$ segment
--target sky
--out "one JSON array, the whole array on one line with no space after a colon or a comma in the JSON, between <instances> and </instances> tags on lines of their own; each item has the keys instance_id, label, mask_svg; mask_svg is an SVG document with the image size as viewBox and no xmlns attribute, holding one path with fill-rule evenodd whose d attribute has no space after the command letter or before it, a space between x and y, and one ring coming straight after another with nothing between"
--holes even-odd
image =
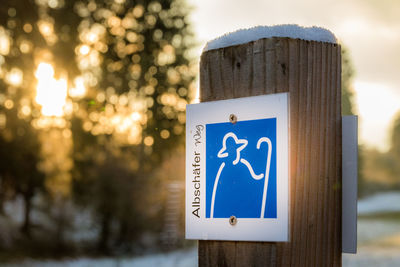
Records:
<instances>
[{"instance_id":1,"label":"sky","mask_svg":"<svg viewBox=\"0 0 400 267\"><path fill-rule=\"evenodd\" d=\"M307 0L303 1L287 0L272 1L268 0L187 0L193 8L191 18L197 38L200 44L198 50L199 56L206 42L227 33L243 28L247 28L260 25L297 24L304 26L319 26L331 30L336 36L340 43L348 49L355 71L354 86L356 105L356 113L359 117L359 143L385 151L390 147L390 132L395 115L400 112L400 0Z\"/></svg>"}]
</instances>

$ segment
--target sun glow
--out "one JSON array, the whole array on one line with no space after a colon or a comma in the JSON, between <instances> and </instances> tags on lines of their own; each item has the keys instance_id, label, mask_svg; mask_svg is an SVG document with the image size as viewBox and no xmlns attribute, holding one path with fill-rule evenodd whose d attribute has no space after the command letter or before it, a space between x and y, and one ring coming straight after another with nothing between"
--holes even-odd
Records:
<instances>
[{"instance_id":1,"label":"sun glow","mask_svg":"<svg viewBox=\"0 0 400 267\"><path fill-rule=\"evenodd\" d=\"M399 112L400 105L399 104L399 95L396 91L396 89L388 85L368 82L356 81L354 87L356 95L359 114L361 118L360 125L361 126L360 133L361 141L368 144L376 147L382 151L387 151L390 147L390 143L389 134L392 121L396 113Z\"/></svg>"},{"instance_id":2,"label":"sun glow","mask_svg":"<svg viewBox=\"0 0 400 267\"><path fill-rule=\"evenodd\" d=\"M87 90L85 86L85 81L83 77L79 76L80 77L75 78L74 83L75 86L74 87L69 89L69 96L75 98L80 98L85 96Z\"/></svg>"},{"instance_id":3,"label":"sun glow","mask_svg":"<svg viewBox=\"0 0 400 267\"><path fill-rule=\"evenodd\" d=\"M66 103L67 91L67 81L64 79L55 80L54 75L54 70L51 64L45 63L40 63L37 68L35 75L38 81L36 98L35 99L38 104L42 106L42 114L46 116L57 116L59 117L64 115L64 111L63 109Z\"/></svg>"}]
</instances>

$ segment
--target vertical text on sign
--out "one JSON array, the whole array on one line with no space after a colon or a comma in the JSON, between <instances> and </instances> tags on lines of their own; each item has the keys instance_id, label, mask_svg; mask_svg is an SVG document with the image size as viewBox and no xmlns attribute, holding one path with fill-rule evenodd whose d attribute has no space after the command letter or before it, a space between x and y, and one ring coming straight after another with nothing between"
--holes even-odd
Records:
<instances>
[{"instance_id":1,"label":"vertical text on sign","mask_svg":"<svg viewBox=\"0 0 400 267\"><path fill-rule=\"evenodd\" d=\"M192 210L192 214L198 218L200 218L199 211L200 213L200 208L201 186L201 178L200 180L201 172L201 154L198 150L194 150L192 167L193 169L193 177L192 181L194 189L193 192ZM204 130L204 126L202 125L196 125L196 130L193 136L194 144L195 148L196 148L202 144L202 135Z\"/></svg>"}]
</instances>

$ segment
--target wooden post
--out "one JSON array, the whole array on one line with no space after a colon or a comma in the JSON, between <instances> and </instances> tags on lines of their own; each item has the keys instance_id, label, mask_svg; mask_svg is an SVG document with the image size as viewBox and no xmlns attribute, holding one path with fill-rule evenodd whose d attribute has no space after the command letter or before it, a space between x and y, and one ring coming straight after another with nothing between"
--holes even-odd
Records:
<instances>
[{"instance_id":1,"label":"wooden post","mask_svg":"<svg viewBox=\"0 0 400 267\"><path fill-rule=\"evenodd\" d=\"M200 70L200 98L201 102L284 92L290 92L290 178L290 242L277 243L265 242L199 241L199 266L341 266L341 50L340 45L328 43L287 38L267 38L244 44L204 52L201 57Z\"/></svg>"}]
</instances>

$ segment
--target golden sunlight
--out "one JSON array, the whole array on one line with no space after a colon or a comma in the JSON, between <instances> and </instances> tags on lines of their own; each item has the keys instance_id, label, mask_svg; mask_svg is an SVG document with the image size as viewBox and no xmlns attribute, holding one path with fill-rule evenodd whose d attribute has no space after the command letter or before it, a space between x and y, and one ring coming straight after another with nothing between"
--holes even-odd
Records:
<instances>
[{"instance_id":1,"label":"golden sunlight","mask_svg":"<svg viewBox=\"0 0 400 267\"><path fill-rule=\"evenodd\" d=\"M83 77L79 76L80 77L75 78L74 83L75 86L74 87L69 89L69 96L73 98L80 98L85 96L87 90L85 86L85 82Z\"/></svg>"},{"instance_id":2,"label":"golden sunlight","mask_svg":"<svg viewBox=\"0 0 400 267\"><path fill-rule=\"evenodd\" d=\"M64 79L55 80L54 75L54 70L51 64L45 63L40 63L37 68L35 75L38 81L36 98L35 99L38 104L42 106L42 114L46 116L63 116L64 112L63 109L66 103L67 93L67 81Z\"/></svg>"},{"instance_id":3,"label":"golden sunlight","mask_svg":"<svg viewBox=\"0 0 400 267\"><path fill-rule=\"evenodd\" d=\"M12 68L10 72L8 74L7 72L6 79L7 83L11 84L9 85L17 86L21 85L23 80L23 73L20 69L16 68Z\"/></svg>"},{"instance_id":4,"label":"golden sunlight","mask_svg":"<svg viewBox=\"0 0 400 267\"><path fill-rule=\"evenodd\" d=\"M3 55L8 55L8 54L10 51L11 40L6 31L3 27L0 26L0 54Z\"/></svg>"},{"instance_id":5,"label":"golden sunlight","mask_svg":"<svg viewBox=\"0 0 400 267\"><path fill-rule=\"evenodd\" d=\"M79 49L79 53L83 55L85 55L89 54L90 50L90 47L87 45L81 45Z\"/></svg>"},{"instance_id":6,"label":"golden sunlight","mask_svg":"<svg viewBox=\"0 0 400 267\"><path fill-rule=\"evenodd\" d=\"M46 37L52 35L54 31L53 26L53 24L49 22L42 20L41 19L38 23L38 27L41 34Z\"/></svg>"}]
</instances>

